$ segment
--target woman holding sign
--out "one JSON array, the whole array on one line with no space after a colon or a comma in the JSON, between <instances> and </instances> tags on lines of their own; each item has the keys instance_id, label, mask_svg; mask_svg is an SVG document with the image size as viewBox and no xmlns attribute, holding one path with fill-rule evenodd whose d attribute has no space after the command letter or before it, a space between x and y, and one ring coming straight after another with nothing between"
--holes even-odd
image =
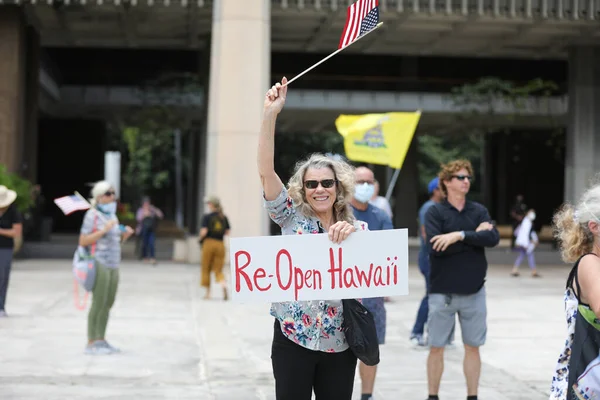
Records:
<instances>
[{"instance_id":1,"label":"woman holding sign","mask_svg":"<svg viewBox=\"0 0 600 400\"><path fill-rule=\"evenodd\" d=\"M354 170L348 163L321 155L313 155L307 160L298 164L295 172L286 188L274 169L274 137L276 120L285 103L287 91L285 76L281 83L277 83L267 92L264 102L263 116L258 149L258 167L264 194L265 206L272 220L280 226L283 235L328 233L330 240L339 244L354 231L364 229L355 220L350 204L353 195L354 183ZM276 399L281 400L310 400L314 389L317 400L351 400L357 359L349 347L342 329L343 313L341 300L331 301L298 301L272 304L270 313L275 317L275 325L271 356L276 386Z\"/></svg>"}]
</instances>

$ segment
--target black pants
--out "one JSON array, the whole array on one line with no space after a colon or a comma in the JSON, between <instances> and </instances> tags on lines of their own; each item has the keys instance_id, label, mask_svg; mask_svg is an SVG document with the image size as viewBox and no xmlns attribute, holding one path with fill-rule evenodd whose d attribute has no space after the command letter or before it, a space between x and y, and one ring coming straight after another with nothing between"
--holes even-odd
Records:
<instances>
[{"instance_id":1,"label":"black pants","mask_svg":"<svg viewBox=\"0 0 600 400\"><path fill-rule=\"evenodd\" d=\"M310 400L312 395L313 387L317 400L351 400L357 363L357 359L350 349L339 353L329 353L307 349L295 343L282 334L279 321L275 320L274 333L271 356L276 387L276 400Z\"/></svg>"},{"instance_id":2,"label":"black pants","mask_svg":"<svg viewBox=\"0 0 600 400\"><path fill-rule=\"evenodd\" d=\"M5 310L5 304L10 275L13 252L13 248L0 248L0 311Z\"/></svg>"}]
</instances>

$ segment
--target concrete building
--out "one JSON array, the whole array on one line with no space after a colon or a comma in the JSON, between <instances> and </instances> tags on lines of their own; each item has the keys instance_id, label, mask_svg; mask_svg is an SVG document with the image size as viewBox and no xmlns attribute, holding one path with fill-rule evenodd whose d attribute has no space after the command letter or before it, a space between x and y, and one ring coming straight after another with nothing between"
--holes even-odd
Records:
<instances>
[{"instance_id":1,"label":"concrete building","mask_svg":"<svg viewBox=\"0 0 600 400\"><path fill-rule=\"evenodd\" d=\"M345 19L345 10L352 0L170 0L3 1L0 9L0 163L36 181L42 158L49 168L53 160L38 143L45 124L37 122L43 117L76 121L89 137L81 143L102 145L103 124L137 103L132 85L102 77L123 75L127 57L147 60L137 73L162 63L174 63L178 51L195 55L204 90L180 103L199 129L191 145L195 154L192 180L198 186L187 195L188 226L195 226L205 193L216 194L222 199L237 236L268 235L269 221L263 209L255 155L264 93L283 72L291 77L336 49ZM600 13L600 0L380 0L382 28L336 57L338 67L346 70L363 63L356 76L345 80L362 83L361 90L317 70L291 85L287 108L281 115L278 132L301 131L312 133L331 128L338 114L422 109L423 115L420 130L447 125L451 116L461 112L449 103L447 93L420 89L404 90L391 80L377 84L376 74L362 70L395 66L397 76L412 76L419 68L419 58L436 57L439 71L458 57L502 62L508 58L517 70L522 63L549 60L568 64L567 94L543 103L532 98L511 128L545 128L551 123L567 127L563 198L574 201L600 166ZM416 159L409 154L398 184L404 189L396 195L396 225L413 227L418 201L408 188L416 188ZM102 152L98 157L74 158L67 163L92 162L101 166ZM53 123L52 131L60 131L65 124ZM511 112L498 104L497 113ZM99 123L86 125L81 121L91 119ZM337 80L340 88L335 88L330 81ZM46 143L56 144L56 139L46 139ZM548 178L563 182L563 176ZM99 58L93 65L93 53Z\"/></svg>"}]
</instances>

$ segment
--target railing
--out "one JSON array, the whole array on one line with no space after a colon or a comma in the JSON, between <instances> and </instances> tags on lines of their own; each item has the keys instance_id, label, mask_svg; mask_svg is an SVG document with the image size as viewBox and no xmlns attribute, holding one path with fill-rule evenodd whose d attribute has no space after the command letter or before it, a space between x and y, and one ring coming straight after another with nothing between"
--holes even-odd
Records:
<instances>
[{"instance_id":1,"label":"railing","mask_svg":"<svg viewBox=\"0 0 600 400\"><path fill-rule=\"evenodd\" d=\"M532 19L585 20L600 20L600 0L379 0L381 13L396 12L401 13L458 15L467 16L485 16ZM282 8L335 10L346 7L356 0L272 0L272 7Z\"/></svg>"},{"instance_id":2,"label":"railing","mask_svg":"<svg viewBox=\"0 0 600 400\"><path fill-rule=\"evenodd\" d=\"M374 92L381 91L415 92L422 93L450 93L452 89L467 84L475 83L478 78L464 79L441 78L431 77L424 78L389 76L341 75L323 74L307 74L293 84L294 88L303 89L366 91ZM271 81L276 82L283 76L294 77L292 71L284 72L271 72ZM557 86L556 95L563 95L567 93L567 83L566 82L554 82ZM512 81L516 86L525 85L527 81Z\"/></svg>"}]
</instances>

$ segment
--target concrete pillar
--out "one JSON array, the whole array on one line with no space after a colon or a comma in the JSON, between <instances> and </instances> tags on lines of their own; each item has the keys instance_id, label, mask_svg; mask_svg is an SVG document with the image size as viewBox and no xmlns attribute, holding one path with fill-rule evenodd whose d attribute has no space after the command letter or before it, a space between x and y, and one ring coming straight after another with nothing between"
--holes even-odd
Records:
<instances>
[{"instance_id":1,"label":"concrete pillar","mask_svg":"<svg viewBox=\"0 0 600 400\"><path fill-rule=\"evenodd\" d=\"M419 205L419 192L420 194L418 163L418 141L415 136L410 146L405 159L394 190L395 200L393 207L394 219L394 227L399 229L402 228L408 228L409 236L413 237L418 235L418 227L417 222Z\"/></svg>"},{"instance_id":2,"label":"concrete pillar","mask_svg":"<svg viewBox=\"0 0 600 400\"><path fill-rule=\"evenodd\" d=\"M600 110L600 46L573 47L569 54L568 94L569 98L569 122L566 141L565 180L565 201L576 202L588 186L595 174L600 172Z\"/></svg>"},{"instance_id":3,"label":"concrete pillar","mask_svg":"<svg viewBox=\"0 0 600 400\"><path fill-rule=\"evenodd\" d=\"M25 21L19 6L1 6L0 11L0 63L0 164L4 164L10 172L21 172L23 147L25 81L25 48Z\"/></svg>"},{"instance_id":4,"label":"concrete pillar","mask_svg":"<svg viewBox=\"0 0 600 400\"><path fill-rule=\"evenodd\" d=\"M262 204L262 191L256 165L256 155L264 95L270 84L270 0L244 0L242 8L240 0L221 0L213 2L213 15L208 116L206 156L205 195L217 195L220 199L232 225L232 236L251 236L268 235L268 218Z\"/></svg>"}]
</instances>

